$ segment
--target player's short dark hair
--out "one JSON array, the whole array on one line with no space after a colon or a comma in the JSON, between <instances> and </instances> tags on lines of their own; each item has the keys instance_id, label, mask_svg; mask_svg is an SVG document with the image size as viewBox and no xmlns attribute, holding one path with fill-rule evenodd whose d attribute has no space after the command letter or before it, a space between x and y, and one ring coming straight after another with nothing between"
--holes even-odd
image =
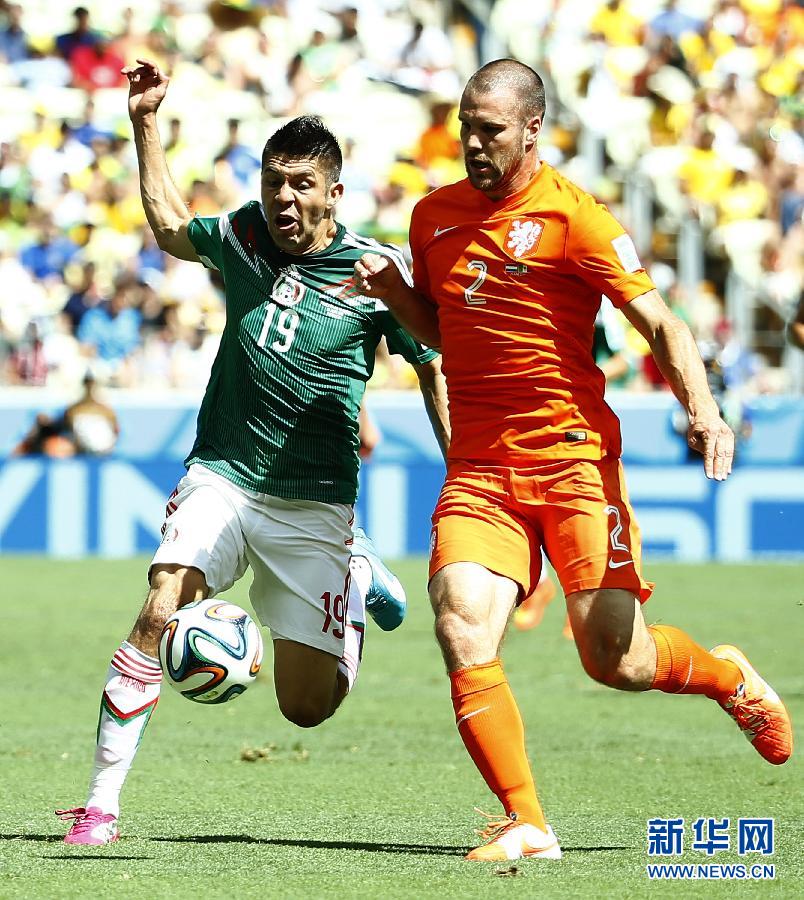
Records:
<instances>
[{"instance_id":1,"label":"player's short dark hair","mask_svg":"<svg viewBox=\"0 0 804 900\"><path fill-rule=\"evenodd\" d=\"M534 69L514 59L504 58L487 63L472 75L467 84L464 93L477 93L481 94L502 89L510 93L517 105L523 122L537 116L543 118L546 110L545 91L543 80Z\"/></svg>"},{"instance_id":2,"label":"player's short dark hair","mask_svg":"<svg viewBox=\"0 0 804 900\"><path fill-rule=\"evenodd\" d=\"M335 136L318 116L305 115L292 119L274 133L265 144L262 155L263 168L269 155L279 155L297 159L308 159L317 161L323 169L329 186L339 180L343 162L342 151Z\"/></svg>"}]
</instances>

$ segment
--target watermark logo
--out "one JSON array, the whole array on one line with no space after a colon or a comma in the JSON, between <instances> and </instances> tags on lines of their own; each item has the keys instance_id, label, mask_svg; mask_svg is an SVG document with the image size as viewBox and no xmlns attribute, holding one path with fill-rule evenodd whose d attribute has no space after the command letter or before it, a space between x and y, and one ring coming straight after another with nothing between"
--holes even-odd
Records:
<instances>
[{"instance_id":1,"label":"watermark logo","mask_svg":"<svg viewBox=\"0 0 804 900\"><path fill-rule=\"evenodd\" d=\"M713 818L699 818L692 825L694 839L691 846L693 850L705 853L710 856L719 851L726 851L730 849L730 836L729 829L730 821L727 817L720 821Z\"/></svg>"},{"instance_id":2,"label":"watermark logo","mask_svg":"<svg viewBox=\"0 0 804 900\"><path fill-rule=\"evenodd\" d=\"M684 847L684 819L652 819L648 821L648 856L669 856L682 855Z\"/></svg>"},{"instance_id":3,"label":"watermark logo","mask_svg":"<svg viewBox=\"0 0 804 900\"><path fill-rule=\"evenodd\" d=\"M738 855L745 855L749 853L758 853L771 856L774 852L774 819L739 819L738 824Z\"/></svg>"},{"instance_id":4,"label":"watermark logo","mask_svg":"<svg viewBox=\"0 0 804 900\"><path fill-rule=\"evenodd\" d=\"M776 865L751 863L747 860L728 864L710 862L713 855L735 850L741 858L755 853L760 856L772 856L775 848L775 824L773 818L741 818L734 821L727 817L700 817L686 825L684 818L655 818L647 820L647 853L649 857L676 857L684 855L685 849L698 854L704 854L710 861L706 863L683 863L651 862L646 867L646 873L651 880L773 880L776 876Z\"/></svg>"}]
</instances>

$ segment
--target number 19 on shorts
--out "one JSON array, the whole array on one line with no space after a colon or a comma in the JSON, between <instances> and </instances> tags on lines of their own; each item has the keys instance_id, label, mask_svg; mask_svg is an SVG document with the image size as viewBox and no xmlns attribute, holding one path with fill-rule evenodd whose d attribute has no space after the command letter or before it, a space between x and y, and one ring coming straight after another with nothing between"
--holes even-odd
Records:
<instances>
[{"instance_id":1,"label":"number 19 on shorts","mask_svg":"<svg viewBox=\"0 0 804 900\"><path fill-rule=\"evenodd\" d=\"M323 633L331 632L334 637L339 640L344 637L346 606L343 595L337 594L333 596L328 590L322 594L321 599L323 603L325 618L322 630Z\"/></svg>"}]
</instances>

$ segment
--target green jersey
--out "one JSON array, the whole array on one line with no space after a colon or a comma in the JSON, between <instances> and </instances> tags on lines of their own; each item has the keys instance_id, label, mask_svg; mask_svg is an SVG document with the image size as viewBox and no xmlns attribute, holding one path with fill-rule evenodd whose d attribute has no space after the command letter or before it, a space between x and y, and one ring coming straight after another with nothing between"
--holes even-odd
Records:
<instances>
[{"instance_id":1,"label":"green jersey","mask_svg":"<svg viewBox=\"0 0 804 900\"><path fill-rule=\"evenodd\" d=\"M255 201L220 217L196 217L189 223L188 234L203 264L220 272L224 285L227 320L199 413L196 442L184 464L199 462L243 488L286 498L351 504L356 498L359 463L358 414L366 383L372 374L376 347L384 335L390 351L413 363L425 363L437 355L413 341L379 301L358 295L353 284L353 264L367 251L388 255L410 284L410 276L399 250L352 233L339 224L333 242L319 253L292 255L277 247L270 236L261 204Z\"/></svg>"}]
</instances>

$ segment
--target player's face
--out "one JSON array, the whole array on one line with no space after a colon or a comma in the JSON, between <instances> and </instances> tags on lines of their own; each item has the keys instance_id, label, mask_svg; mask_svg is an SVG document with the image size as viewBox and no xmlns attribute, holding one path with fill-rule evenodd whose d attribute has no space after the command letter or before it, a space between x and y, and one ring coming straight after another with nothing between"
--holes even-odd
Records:
<instances>
[{"instance_id":1,"label":"player's face","mask_svg":"<svg viewBox=\"0 0 804 900\"><path fill-rule=\"evenodd\" d=\"M298 254L312 253L323 249L330 243L335 233L334 208L343 191L343 186L339 183L328 185L325 169L314 159L293 158L284 156L269 156L264 160L261 182L261 197L270 235L279 248L291 253Z\"/></svg>"},{"instance_id":2,"label":"player's face","mask_svg":"<svg viewBox=\"0 0 804 900\"><path fill-rule=\"evenodd\" d=\"M536 141L542 121L537 117L524 122L517 104L503 90L480 93L466 91L461 100L459 114L465 166L471 184L492 199L499 199L518 190L525 185L534 170Z\"/></svg>"}]
</instances>

